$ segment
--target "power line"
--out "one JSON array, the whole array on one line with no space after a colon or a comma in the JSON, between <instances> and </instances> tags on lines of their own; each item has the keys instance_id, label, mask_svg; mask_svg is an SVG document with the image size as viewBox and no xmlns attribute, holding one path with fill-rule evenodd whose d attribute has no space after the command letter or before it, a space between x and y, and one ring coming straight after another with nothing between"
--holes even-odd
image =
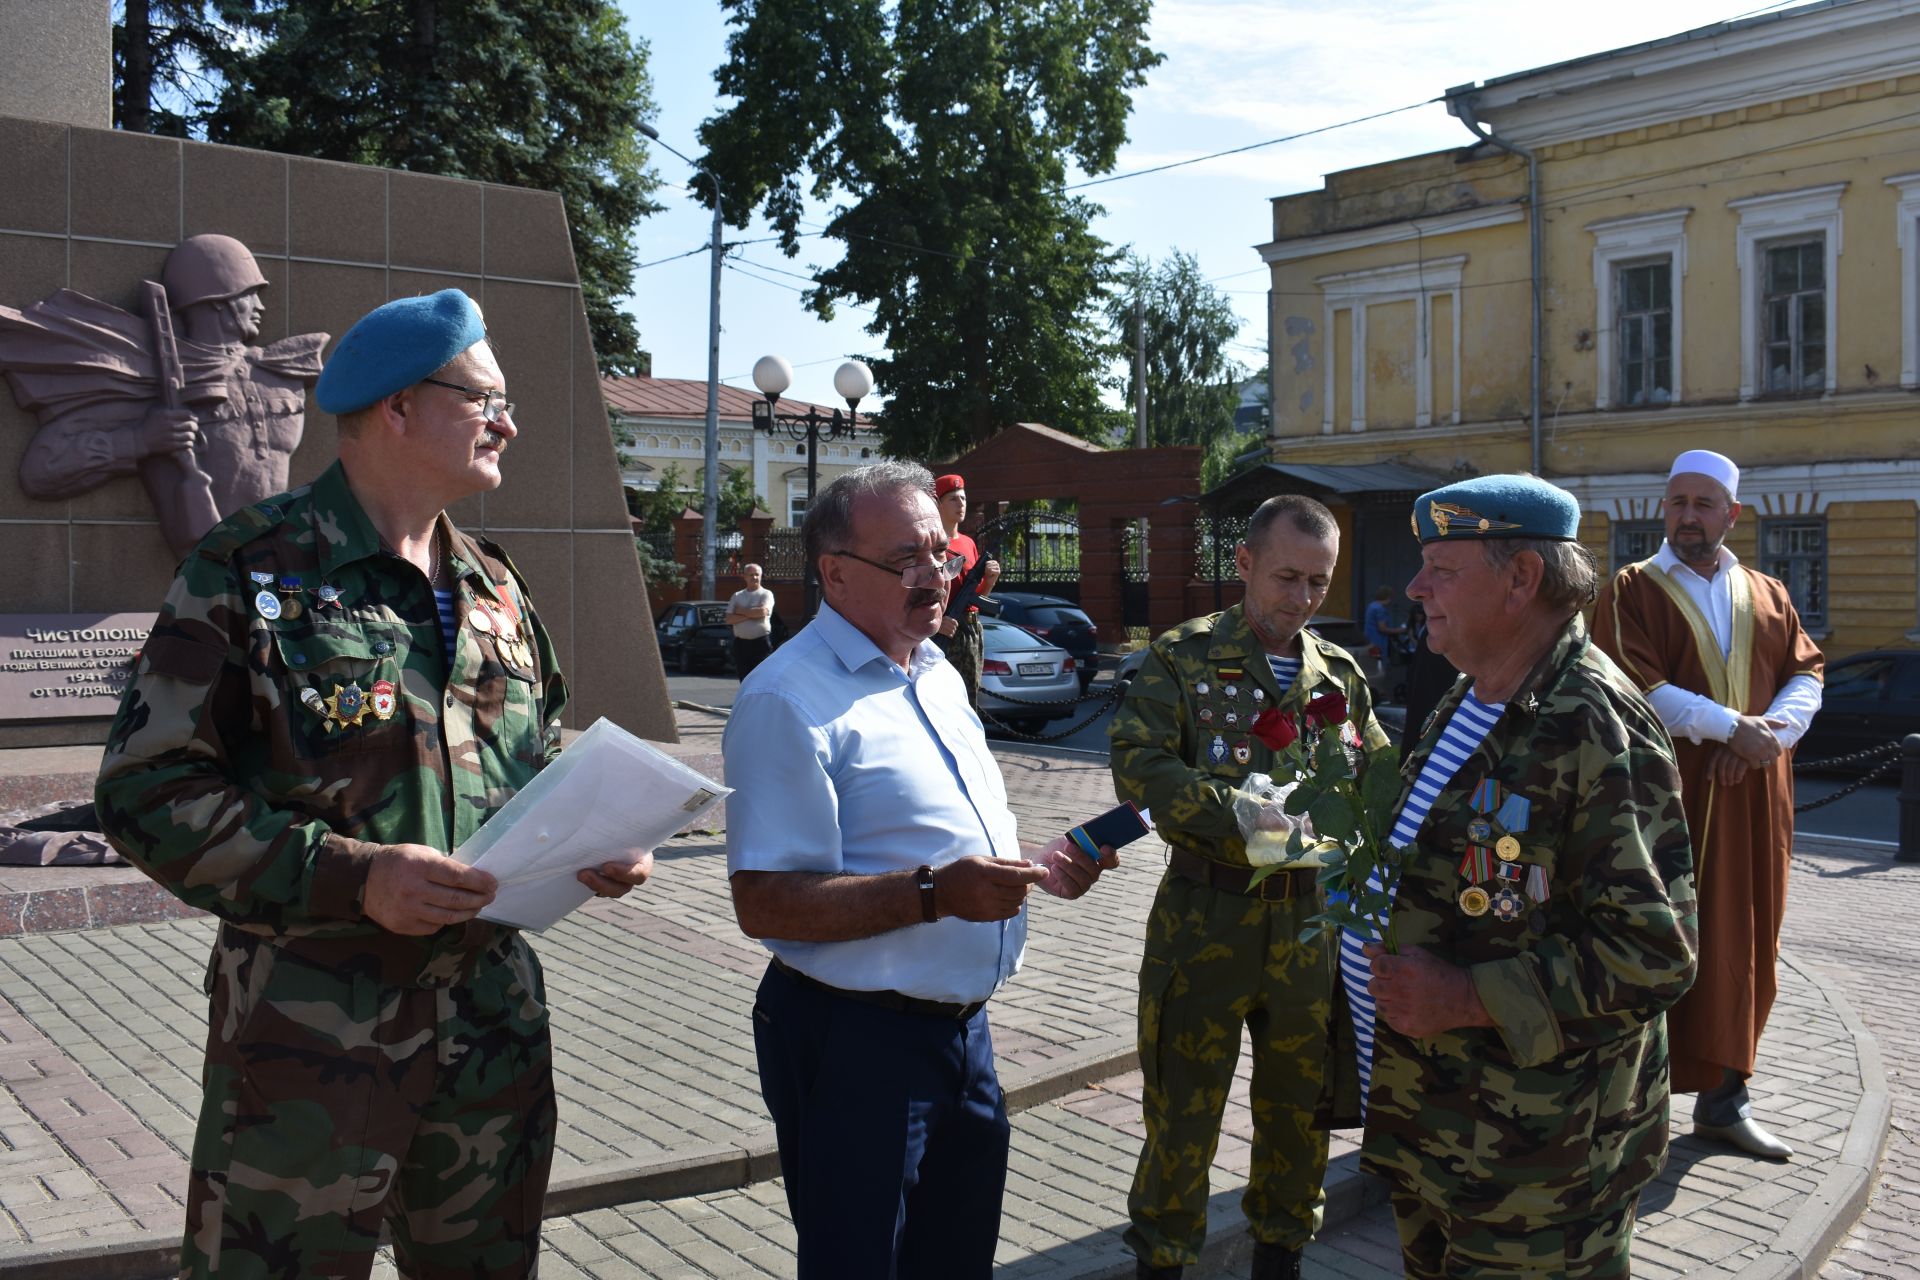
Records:
<instances>
[{"instance_id":1,"label":"power line","mask_svg":"<svg viewBox=\"0 0 1920 1280\"><path fill-rule=\"evenodd\" d=\"M710 244L703 244L684 252L638 265L634 268L635 271L642 270L674 261L697 254L709 252L711 248Z\"/></svg>"},{"instance_id":2,"label":"power line","mask_svg":"<svg viewBox=\"0 0 1920 1280\"><path fill-rule=\"evenodd\" d=\"M1308 137L1406 112L1444 101L1444 94L1415 103L1276 138L1147 168L1106 176L1068 185L1063 190L1072 191L1166 171L1232 155L1239 154Z\"/></svg>"}]
</instances>

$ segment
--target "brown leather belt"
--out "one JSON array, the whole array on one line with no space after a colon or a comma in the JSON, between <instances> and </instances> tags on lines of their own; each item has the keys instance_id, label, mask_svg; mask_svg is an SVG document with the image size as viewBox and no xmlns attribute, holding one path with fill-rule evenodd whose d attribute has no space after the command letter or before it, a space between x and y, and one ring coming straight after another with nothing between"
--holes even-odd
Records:
<instances>
[{"instance_id":1,"label":"brown leather belt","mask_svg":"<svg viewBox=\"0 0 1920 1280\"><path fill-rule=\"evenodd\" d=\"M986 1000L963 1004L928 1000L910 996L894 990L863 990L839 988L823 982L797 970L776 956L772 960L773 966L800 984L839 997L888 1009L893 1011L965 1022L986 1005Z\"/></svg>"},{"instance_id":2,"label":"brown leather belt","mask_svg":"<svg viewBox=\"0 0 1920 1280\"><path fill-rule=\"evenodd\" d=\"M1169 845L1169 866L1175 873L1213 888L1266 901L1280 901L1314 896L1317 892L1319 868L1310 867L1274 872L1255 886L1248 888L1255 868L1224 863L1184 849L1177 845Z\"/></svg>"}]
</instances>

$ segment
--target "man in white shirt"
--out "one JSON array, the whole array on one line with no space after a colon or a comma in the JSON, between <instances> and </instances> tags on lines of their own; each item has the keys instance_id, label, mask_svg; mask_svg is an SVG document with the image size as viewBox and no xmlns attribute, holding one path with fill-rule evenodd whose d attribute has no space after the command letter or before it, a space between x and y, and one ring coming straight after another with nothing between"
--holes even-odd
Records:
<instances>
[{"instance_id":1,"label":"man in white shirt","mask_svg":"<svg viewBox=\"0 0 1920 1280\"><path fill-rule=\"evenodd\" d=\"M774 603L773 591L762 587L762 566L750 562L741 569L746 586L732 595L723 621L733 628L732 650L737 679L743 680L771 651L771 620Z\"/></svg>"},{"instance_id":2,"label":"man in white shirt","mask_svg":"<svg viewBox=\"0 0 1920 1280\"><path fill-rule=\"evenodd\" d=\"M1665 542L1655 557L1617 572L1600 597L1594 624L1594 641L1637 681L1676 743L1684 805L1695 851L1701 953L1696 984L1668 1014L1674 1092L1698 1092L1694 1131L1764 1158L1787 1159L1792 1149L1753 1120L1746 1084L1776 992L1775 961L1784 909L1793 829L1792 751L1820 706L1824 659L1804 631L1785 584L1741 565L1723 543L1740 516L1738 467L1727 457L1707 450L1689 450L1673 463L1664 497Z\"/></svg>"},{"instance_id":3,"label":"man in white shirt","mask_svg":"<svg viewBox=\"0 0 1920 1280\"><path fill-rule=\"evenodd\" d=\"M735 704L722 741L730 796L727 841L731 894L742 931L765 942L773 958L755 998L753 1025L763 1095L773 1119L797 1241L799 1280L985 1279L992 1271L1010 1138L1005 1103L994 1069L985 1002L1020 966L1029 886L1076 898L1118 860L1107 848L1098 867L1061 836L1043 848L1019 841L1001 776L958 674L932 643L958 566L934 502L932 475L913 463L883 463L844 474L820 494L804 519L805 556L817 569L825 601L817 617L769 658Z\"/></svg>"}]
</instances>

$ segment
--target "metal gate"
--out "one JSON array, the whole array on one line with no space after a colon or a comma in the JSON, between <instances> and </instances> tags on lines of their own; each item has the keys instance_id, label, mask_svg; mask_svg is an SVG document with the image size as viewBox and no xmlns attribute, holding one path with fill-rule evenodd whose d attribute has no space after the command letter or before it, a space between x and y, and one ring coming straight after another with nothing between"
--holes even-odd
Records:
<instances>
[{"instance_id":1,"label":"metal gate","mask_svg":"<svg viewBox=\"0 0 1920 1280\"><path fill-rule=\"evenodd\" d=\"M1081 563L1078 515L1037 508L1011 510L983 524L973 535L984 557L999 560L1002 572L996 590L1035 592L1058 596L1078 603L1080 597Z\"/></svg>"}]
</instances>

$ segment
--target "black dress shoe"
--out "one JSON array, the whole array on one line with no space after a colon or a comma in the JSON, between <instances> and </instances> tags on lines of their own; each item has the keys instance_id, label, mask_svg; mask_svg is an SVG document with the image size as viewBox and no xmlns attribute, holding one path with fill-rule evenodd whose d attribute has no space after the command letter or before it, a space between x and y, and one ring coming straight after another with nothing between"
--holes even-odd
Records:
<instances>
[{"instance_id":1,"label":"black dress shoe","mask_svg":"<svg viewBox=\"0 0 1920 1280\"><path fill-rule=\"evenodd\" d=\"M1300 1280L1302 1260L1300 1251L1264 1242L1256 1241L1253 1255L1252 1280Z\"/></svg>"},{"instance_id":2,"label":"black dress shoe","mask_svg":"<svg viewBox=\"0 0 1920 1280\"><path fill-rule=\"evenodd\" d=\"M1184 1266L1152 1267L1145 1262L1136 1260L1135 1280L1181 1280L1185 1270Z\"/></svg>"}]
</instances>

